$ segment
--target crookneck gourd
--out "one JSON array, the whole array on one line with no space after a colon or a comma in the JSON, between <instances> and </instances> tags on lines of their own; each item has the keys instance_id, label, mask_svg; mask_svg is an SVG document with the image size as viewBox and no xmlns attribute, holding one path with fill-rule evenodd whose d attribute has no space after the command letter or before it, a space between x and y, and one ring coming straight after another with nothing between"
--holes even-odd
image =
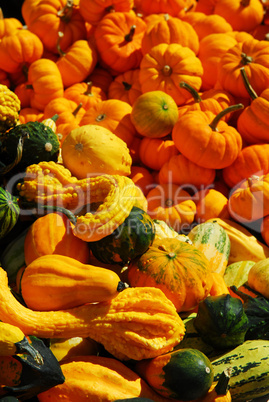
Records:
<instances>
[{"instance_id":1,"label":"crookneck gourd","mask_svg":"<svg viewBox=\"0 0 269 402\"><path fill-rule=\"evenodd\" d=\"M16 326L21 329L24 333L43 338L68 338L76 336L88 337L102 344L106 350L120 360L132 359L137 360L151 358L170 351L183 339L185 332L185 326L172 303L161 290L153 287L141 287L127 288L113 299L105 302L91 303L69 309L57 311L34 311L23 306L13 295L8 285L7 273L0 267L0 320Z\"/></svg>"},{"instance_id":2,"label":"crookneck gourd","mask_svg":"<svg viewBox=\"0 0 269 402\"><path fill-rule=\"evenodd\" d=\"M126 218L130 213L135 202L136 192L136 187L131 179L127 177L119 175L106 175L94 176L78 180L76 177L72 176L70 171L62 165L49 161L31 165L26 170L26 174L22 183L18 184L19 195L28 201L34 201L41 210L43 205L52 205L56 207L62 207L75 212L76 218L73 228L73 233L78 237L85 241L96 241L112 233Z\"/></svg>"}]
</instances>

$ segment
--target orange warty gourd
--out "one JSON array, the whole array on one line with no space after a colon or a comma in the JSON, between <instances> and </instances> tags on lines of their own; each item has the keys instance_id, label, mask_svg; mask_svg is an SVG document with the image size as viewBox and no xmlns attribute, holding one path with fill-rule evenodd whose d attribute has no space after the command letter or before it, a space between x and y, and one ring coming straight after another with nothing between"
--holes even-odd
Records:
<instances>
[{"instance_id":1,"label":"orange warty gourd","mask_svg":"<svg viewBox=\"0 0 269 402\"><path fill-rule=\"evenodd\" d=\"M185 81L197 90L201 87L202 81L201 77L203 73L202 65L200 60L190 48L174 43L170 44L162 43L155 46L147 53L143 57L141 61L139 78L141 85L142 92L144 93L152 91L160 90L168 94L173 98L177 105L181 105L191 98L190 93L184 90L179 87L179 82Z\"/></svg>"},{"instance_id":2,"label":"orange warty gourd","mask_svg":"<svg viewBox=\"0 0 269 402\"><path fill-rule=\"evenodd\" d=\"M156 239L146 252L141 256L131 262L128 268L128 280L131 286L139 287L144 286L150 286L160 288L164 293L174 304L178 312L191 310L197 306L200 301L204 300L210 292L213 282L212 276L210 270L209 262L203 253L193 246L174 238Z\"/></svg>"},{"instance_id":3,"label":"orange warty gourd","mask_svg":"<svg viewBox=\"0 0 269 402\"><path fill-rule=\"evenodd\" d=\"M164 91L158 90L154 91L151 91L144 93L137 98L133 105L130 118L133 124L138 133L145 137L152 138L160 138L170 134L174 126L178 119L178 111L176 103L172 97Z\"/></svg>"},{"instance_id":4,"label":"orange warty gourd","mask_svg":"<svg viewBox=\"0 0 269 402\"><path fill-rule=\"evenodd\" d=\"M24 301L28 307L34 310L41 311L60 310L76 307L86 303L101 302L113 299L118 293L126 288L126 285L114 271L104 268L83 263L71 257L55 254L41 256L37 258L28 265L23 272L20 282L21 293Z\"/></svg>"},{"instance_id":5,"label":"orange warty gourd","mask_svg":"<svg viewBox=\"0 0 269 402\"><path fill-rule=\"evenodd\" d=\"M238 131L221 119L225 114L243 108L243 104L239 104L228 107L217 115L209 111L191 111L187 112L181 117L175 125L172 131L172 138L179 151L193 162L205 168L220 169L227 167L234 162L242 148L242 138Z\"/></svg>"},{"instance_id":6,"label":"orange warty gourd","mask_svg":"<svg viewBox=\"0 0 269 402\"><path fill-rule=\"evenodd\" d=\"M24 246L25 263L28 265L37 258L43 255L57 254L71 257L85 264L88 263L90 256L90 252L87 243L75 236L72 231L72 226L68 218L63 214L59 212L53 212L36 219L29 228L25 239Z\"/></svg>"},{"instance_id":7,"label":"orange warty gourd","mask_svg":"<svg viewBox=\"0 0 269 402\"><path fill-rule=\"evenodd\" d=\"M166 222L168 226L172 227L174 230L179 231L188 229L194 220L196 210L196 206L189 193L182 188L175 184L170 183L166 184L160 184L149 191L147 195L148 207L148 213L152 219L162 220Z\"/></svg>"}]
</instances>

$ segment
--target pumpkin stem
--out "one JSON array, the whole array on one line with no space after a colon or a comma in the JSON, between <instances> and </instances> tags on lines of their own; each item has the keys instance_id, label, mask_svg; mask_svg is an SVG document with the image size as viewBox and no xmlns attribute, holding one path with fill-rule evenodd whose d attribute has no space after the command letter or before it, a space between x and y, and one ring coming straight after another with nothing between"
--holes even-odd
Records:
<instances>
[{"instance_id":1,"label":"pumpkin stem","mask_svg":"<svg viewBox=\"0 0 269 402\"><path fill-rule=\"evenodd\" d=\"M253 185L255 182L259 181L260 177L256 175L251 175L251 176L247 178L247 182L249 187Z\"/></svg>"},{"instance_id":2,"label":"pumpkin stem","mask_svg":"<svg viewBox=\"0 0 269 402\"><path fill-rule=\"evenodd\" d=\"M105 119L106 115L105 114L101 114L97 116L95 120L95 121L100 122Z\"/></svg>"},{"instance_id":3,"label":"pumpkin stem","mask_svg":"<svg viewBox=\"0 0 269 402\"><path fill-rule=\"evenodd\" d=\"M250 0L241 0L240 3L240 4L242 7L246 7L249 6L250 2Z\"/></svg>"},{"instance_id":4,"label":"pumpkin stem","mask_svg":"<svg viewBox=\"0 0 269 402\"><path fill-rule=\"evenodd\" d=\"M60 31L59 33L58 31L58 38L56 46L58 52L61 58L62 57L63 57L67 54L61 49L60 44L60 42L64 35L64 33Z\"/></svg>"},{"instance_id":5,"label":"pumpkin stem","mask_svg":"<svg viewBox=\"0 0 269 402\"><path fill-rule=\"evenodd\" d=\"M77 114L83 105L81 102L80 102L76 108L72 113L75 118Z\"/></svg>"},{"instance_id":6,"label":"pumpkin stem","mask_svg":"<svg viewBox=\"0 0 269 402\"><path fill-rule=\"evenodd\" d=\"M73 0L67 0L66 4L65 5L62 9L57 12L57 15L63 22L68 23L70 20L72 15L73 9Z\"/></svg>"},{"instance_id":7,"label":"pumpkin stem","mask_svg":"<svg viewBox=\"0 0 269 402\"><path fill-rule=\"evenodd\" d=\"M115 12L115 8L113 4L105 8L105 12L108 13L110 13Z\"/></svg>"},{"instance_id":8,"label":"pumpkin stem","mask_svg":"<svg viewBox=\"0 0 269 402\"><path fill-rule=\"evenodd\" d=\"M166 12L163 16L165 21L168 21L169 19L169 14L167 13Z\"/></svg>"},{"instance_id":9,"label":"pumpkin stem","mask_svg":"<svg viewBox=\"0 0 269 402\"><path fill-rule=\"evenodd\" d=\"M125 41L130 42L133 40L133 37L135 33L136 25L132 25L130 29L130 32L129 33L125 35Z\"/></svg>"},{"instance_id":10,"label":"pumpkin stem","mask_svg":"<svg viewBox=\"0 0 269 402\"><path fill-rule=\"evenodd\" d=\"M59 117L59 115L58 114L54 114L50 119L54 121L55 123Z\"/></svg>"},{"instance_id":11,"label":"pumpkin stem","mask_svg":"<svg viewBox=\"0 0 269 402\"><path fill-rule=\"evenodd\" d=\"M195 102L195 103L199 103L203 100L202 99L198 92L191 86L187 83L182 81L179 85L180 87L186 89L192 96Z\"/></svg>"},{"instance_id":12,"label":"pumpkin stem","mask_svg":"<svg viewBox=\"0 0 269 402\"><path fill-rule=\"evenodd\" d=\"M28 79L28 73L29 69L27 65L25 64L23 64L22 69L23 76L24 76L27 82Z\"/></svg>"},{"instance_id":13,"label":"pumpkin stem","mask_svg":"<svg viewBox=\"0 0 269 402\"><path fill-rule=\"evenodd\" d=\"M0 20L3 20L4 18L3 12L1 6L0 8Z\"/></svg>"},{"instance_id":14,"label":"pumpkin stem","mask_svg":"<svg viewBox=\"0 0 269 402\"><path fill-rule=\"evenodd\" d=\"M246 65L252 62L253 62L253 58L252 57L247 55L246 53L242 52L241 55L241 59L240 63L244 65Z\"/></svg>"},{"instance_id":15,"label":"pumpkin stem","mask_svg":"<svg viewBox=\"0 0 269 402\"><path fill-rule=\"evenodd\" d=\"M132 87L132 85L124 81L122 81L122 83L124 87L125 90L127 91L131 89Z\"/></svg>"},{"instance_id":16,"label":"pumpkin stem","mask_svg":"<svg viewBox=\"0 0 269 402\"><path fill-rule=\"evenodd\" d=\"M251 85L249 81L244 67L241 67L240 70L241 76L242 76L245 87L252 100L256 99L258 96L257 94Z\"/></svg>"},{"instance_id":17,"label":"pumpkin stem","mask_svg":"<svg viewBox=\"0 0 269 402\"><path fill-rule=\"evenodd\" d=\"M169 65L165 65L162 69L162 72L164 76L170 76L172 73L172 69Z\"/></svg>"},{"instance_id":18,"label":"pumpkin stem","mask_svg":"<svg viewBox=\"0 0 269 402\"><path fill-rule=\"evenodd\" d=\"M122 281L119 281L117 288L117 291L120 292L129 287L130 286L126 283Z\"/></svg>"},{"instance_id":19,"label":"pumpkin stem","mask_svg":"<svg viewBox=\"0 0 269 402\"><path fill-rule=\"evenodd\" d=\"M92 96L92 85L93 85L92 81L88 81L90 82L87 82L87 87L86 91L82 94L88 96Z\"/></svg>"},{"instance_id":20,"label":"pumpkin stem","mask_svg":"<svg viewBox=\"0 0 269 402\"><path fill-rule=\"evenodd\" d=\"M228 386L229 382L232 372L232 368L230 367L226 368L221 374L217 383L215 387L215 391L217 395L226 395L228 391Z\"/></svg>"},{"instance_id":21,"label":"pumpkin stem","mask_svg":"<svg viewBox=\"0 0 269 402\"><path fill-rule=\"evenodd\" d=\"M244 105L239 103L240 104L233 105L228 107L223 110L217 115L215 117L211 123L209 125L213 131L218 131L217 129L217 125L222 118L223 117L227 114L244 108Z\"/></svg>"},{"instance_id":22,"label":"pumpkin stem","mask_svg":"<svg viewBox=\"0 0 269 402\"><path fill-rule=\"evenodd\" d=\"M32 85L33 84L26 84L25 87L27 89L34 89Z\"/></svg>"}]
</instances>

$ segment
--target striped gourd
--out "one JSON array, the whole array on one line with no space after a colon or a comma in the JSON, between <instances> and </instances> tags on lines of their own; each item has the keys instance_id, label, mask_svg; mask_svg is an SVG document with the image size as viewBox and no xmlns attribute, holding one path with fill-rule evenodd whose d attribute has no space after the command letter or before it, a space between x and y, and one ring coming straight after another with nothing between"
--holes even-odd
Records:
<instances>
[{"instance_id":1,"label":"striped gourd","mask_svg":"<svg viewBox=\"0 0 269 402\"><path fill-rule=\"evenodd\" d=\"M227 266L230 252L230 240L228 235L224 229L216 222L204 222L192 228L188 235L194 246L204 253L207 258L210 262L211 272L217 272L223 275Z\"/></svg>"},{"instance_id":2,"label":"striped gourd","mask_svg":"<svg viewBox=\"0 0 269 402\"><path fill-rule=\"evenodd\" d=\"M229 383L229 390L231 393L233 402L244 402L269 394L269 341L265 340L249 340L219 357L211 359L211 362L213 366L215 376L213 381L217 381L222 371L228 367L232 368L231 377Z\"/></svg>"},{"instance_id":3,"label":"striped gourd","mask_svg":"<svg viewBox=\"0 0 269 402\"><path fill-rule=\"evenodd\" d=\"M6 236L9 231L14 227L17 221L19 216L20 210L18 203L17 198L10 193L2 187L0 185L0 239Z\"/></svg>"}]
</instances>

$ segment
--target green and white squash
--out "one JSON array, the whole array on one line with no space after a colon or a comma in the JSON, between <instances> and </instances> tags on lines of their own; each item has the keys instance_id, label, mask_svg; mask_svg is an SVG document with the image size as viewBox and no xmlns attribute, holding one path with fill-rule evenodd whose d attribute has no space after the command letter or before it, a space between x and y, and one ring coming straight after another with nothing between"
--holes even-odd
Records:
<instances>
[{"instance_id":1,"label":"green and white squash","mask_svg":"<svg viewBox=\"0 0 269 402\"><path fill-rule=\"evenodd\" d=\"M89 246L95 258L104 263L124 265L134 258L143 254L153 242L155 235L155 227L153 221L145 211L135 206L134 205L129 215L125 220L112 234L105 237L98 241L89 243Z\"/></svg>"},{"instance_id":2,"label":"green and white squash","mask_svg":"<svg viewBox=\"0 0 269 402\"><path fill-rule=\"evenodd\" d=\"M18 220L20 212L20 209L17 198L4 188L0 186L0 239L6 236L16 224Z\"/></svg>"},{"instance_id":3,"label":"green and white squash","mask_svg":"<svg viewBox=\"0 0 269 402\"><path fill-rule=\"evenodd\" d=\"M230 246L231 246L229 237L226 231L216 222L204 222L192 228L188 235L194 246L204 253L207 258L210 262L211 270L213 272L217 272L223 275L227 266L230 253Z\"/></svg>"},{"instance_id":4,"label":"green and white squash","mask_svg":"<svg viewBox=\"0 0 269 402\"><path fill-rule=\"evenodd\" d=\"M226 284L228 287L233 286L239 287L246 283L248 279L248 274L251 268L255 263L255 261L249 261L245 260L247 261L240 261L227 265L224 275L224 280Z\"/></svg>"}]
</instances>

